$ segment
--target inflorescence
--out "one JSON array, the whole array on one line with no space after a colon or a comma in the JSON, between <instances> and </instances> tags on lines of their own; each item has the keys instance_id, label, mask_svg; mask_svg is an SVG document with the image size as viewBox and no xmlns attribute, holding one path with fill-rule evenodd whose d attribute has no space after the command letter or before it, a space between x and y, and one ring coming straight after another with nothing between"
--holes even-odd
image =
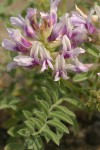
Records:
<instances>
[{"instance_id":1,"label":"inflorescence","mask_svg":"<svg viewBox=\"0 0 100 150\"><path fill-rule=\"evenodd\" d=\"M79 55L85 54L85 50L83 48L79 47L86 42L91 42L94 35L98 35L98 32L100 32L100 29L95 26L95 22L99 22L100 20L100 7L96 5L95 7L91 9L88 16L85 14L76 6L76 10L69 14L70 13L65 13L62 17L58 18L57 13L57 7L60 1L61 0L50 0L50 10L48 13L42 12L38 12L37 9L29 8L27 9L27 13L24 19L21 15L18 15L18 17L12 17L10 18L11 24L15 27L13 28L7 28L7 30L9 34L10 39L6 39L2 42L2 46L6 49L12 51L18 52L18 56L13 57L13 62L8 65L8 69L10 70L16 66L20 66L28 68L36 68L40 69L41 73L48 69L51 69L53 73L54 79L56 81L58 81L61 77L65 79L69 79L68 72L68 71L81 72L87 72L92 65L90 64L83 64L79 59Z\"/></svg>"}]
</instances>

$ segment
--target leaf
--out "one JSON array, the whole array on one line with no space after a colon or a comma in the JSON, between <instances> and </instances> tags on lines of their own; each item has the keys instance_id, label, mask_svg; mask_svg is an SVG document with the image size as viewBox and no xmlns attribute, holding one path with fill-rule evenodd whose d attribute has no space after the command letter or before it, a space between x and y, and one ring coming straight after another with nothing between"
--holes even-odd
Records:
<instances>
[{"instance_id":1,"label":"leaf","mask_svg":"<svg viewBox=\"0 0 100 150\"><path fill-rule=\"evenodd\" d=\"M44 136L47 143L51 140L50 139L46 134L42 135Z\"/></svg>"},{"instance_id":2,"label":"leaf","mask_svg":"<svg viewBox=\"0 0 100 150\"><path fill-rule=\"evenodd\" d=\"M35 143L33 138L31 137L27 137L29 138L26 138L25 142L27 146L27 149L32 150L33 150L34 146L34 142Z\"/></svg>"},{"instance_id":3,"label":"leaf","mask_svg":"<svg viewBox=\"0 0 100 150\"><path fill-rule=\"evenodd\" d=\"M51 99L47 92L47 89L44 87L42 87L42 91L45 99L48 103L50 107L52 104Z\"/></svg>"},{"instance_id":4,"label":"leaf","mask_svg":"<svg viewBox=\"0 0 100 150\"><path fill-rule=\"evenodd\" d=\"M43 124L39 119L35 118L31 118L31 120L34 124L37 129L42 129L40 128L44 125Z\"/></svg>"},{"instance_id":5,"label":"leaf","mask_svg":"<svg viewBox=\"0 0 100 150\"><path fill-rule=\"evenodd\" d=\"M56 86L56 83L50 79L48 79L49 84L48 87L50 90L52 97L55 103L58 99L58 91L57 87L59 86Z\"/></svg>"},{"instance_id":6,"label":"leaf","mask_svg":"<svg viewBox=\"0 0 100 150\"><path fill-rule=\"evenodd\" d=\"M49 110L49 106L48 103L43 100L35 100L39 103L37 104L40 104L40 108L43 110L46 115L48 115Z\"/></svg>"},{"instance_id":7,"label":"leaf","mask_svg":"<svg viewBox=\"0 0 100 150\"><path fill-rule=\"evenodd\" d=\"M76 74L73 79L74 82L78 82L86 80L89 78L91 78L93 75L93 73L89 72L85 73Z\"/></svg>"},{"instance_id":8,"label":"leaf","mask_svg":"<svg viewBox=\"0 0 100 150\"><path fill-rule=\"evenodd\" d=\"M99 58L100 56L100 52L96 46L90 43L85 43L86 49L87 47L87 52L94 56L95 57Z\"/></svg>"},{"instance_id":9,"label":"leaf","mask_svg":"<svg viewBox=\"0 0 100 150\"><path fill-rule=\"evenodd\" d=\"M95 51L92 49L89 48L88 47L87 52L95 57L99 58L100 56L100 52L99 51Z\"/></svg>"},{"instance_id":10,"label":"leaf","mask_svg":"<svg viewBox=\"0 0 100 150\"><path fill-rule=\"evenodd\" d=\"M78 122L74 117L73 119L73 125L74 123L73 128L75 136L79 131L79 126Z\"/></svg>"},{"instance_id":11,"label":"leaf","mask_svg":"<svg viewBox=\"0 0 100 150\"><path fill-rule=\"evenodd\" d=\"M57 119L52 119L54 120L50 120L46 123L48 124L55 127L56 128L62 129L60 130L66 133L69 133L69 131L67 127Z\"/></svg>"},{"instance_id":12,"label":"leaf","mask_svg":"<svg viewBox=\"0 0 100 150\"><path fill-rule=\"evenodd\" d=\"M27 137L31 136L30 135L30 133L26 128L24 129L20 129L17 133L22 136Z\"/></svg>"},{"instance_id":13,"label":"leaf","mask_svg":"<svg viewBox=\"0 0 100 150\"><path fill-rule=\"evenodd\" d=\"M32 115L29 111L25 110L23 110L23 113L26 119L30 119L32 116Z\"/></svg>"},{"instance_id":14,"label":"leaf","mask_svg":"<svg viewBox=\"0 0 100 150\"><path fill-rule=\"evenodd\" d=\"M64 132L57 128L56 131L57 137L58 135L59 140L63 137L64 133Z\"/></svg>"},{"instance_id":15,"label":"leaf","mask_svg":"<svg viewBox=\"0 0 100 150\"><path fill-rule=\"evenodd\" d=\"M24 122L27 127L33 132L34 130L34 123L33 125L32 121L28 120Z\"/></svg>"},{"instance_id":16,"label":"leaf","mask_svg":"<svg viewBox=\"0 0 100 150\"><path fill-rule=\"evenodd\" d=\"M15 136L14 131L15 127L11 127L7 132L10 136L14 137Z\"/></svg>"},{"instance_id":17,"label":"leaf","mask_svg":"<svg viewBox=\"0 0 100 150\"><path fill-rule=\"evenodd\" d=\"M36 144L37 143L34 143L33 148L35 150L39 150Z\"/></svg>"},{"instance_id":18,"label":"leaf","mask_svg":"<svg viewBox=\"0 0 100 150\"><path fill-rule=\"evenodd\" d=\"M73 121L72 120L67 114L57 111L53 111L50 113L50 117L54 117L66 122L72 125L73 125Z\"/></svg>"},{"instance_id":19,"label":"leaf","mask_svg":"<svg viewBox=\"0 0 100 150\"><path fill-rule=\"evenodd\" d=\"M46 117L46 115L42 112L36 110L33 112L35 115L36 116L40 119L42 123L45 123Z\"/></svg>"},{"instance_id":20,"label":"leaf","mask_svg":"<svg viewBox=\"0 0 100 150\"><path fill-rule=\"evenodd\" d=\"M59 139L56 134L52 131L50 130L48 126L46 126L43 131L43 133L47 134L47 135L51 140L52 138L52 141L58 145L59 145Z\"/></svg>"},{"instance_id":21,"label":"leaf","mask_svg":"<svg viewBox=\"0 0 100 150\"><path fill-rule=\"evenodd\" d=\"M15 97L8 98L9 100L9 104L11 105L19 103L19 99Z\"/></svg>"},{"instance_id":22,"label":"leaf","mask_svg":"<svg viewBox=\"0 0 100 150\"><path fill-rule=\"evenodd\" d=\"M6 28L13 28L12 24L10 22L6 22L5 24Z\"/></svg>"},{"instance_id":23,"label":"leaf","mask_svg":"<svg viewBox=\"0 0 100 150\"><path fill-rule=\"evenodd\" d=\"M71 98L63 98L61 99L64 103L64 101L69 103L75 106L79 107L81 104L78 100Z\"/></svg>"},{"instance_id":24,"label":"leaf","mask_svg":"<svg viewBox=\"0 0 100 150\"><path fill-rule=\"evenodd\" d=\"M0 101L0 109L8 109L9 108L15 110L17 109L17 104L19 103L19 99L15 97L7 97L9 98L5 98Z\"/></svg>"},{"instance_id":25,"label":"leaf","mask_svg":"<svg viewBox=\"0 0 100 150\"><path fill-rule=\"evenodd\" d=\"M69 90L74 91L72 90L76 91L79 91L80 89L80 88L72 84L70 81L66 80L62 79L64 80L61 80L63 84L63 86L66 86Z\"/></svg>"},{"instance_id":26,"label":"leaf","mask_svg":"<svg viewBox=\"0 0 100 150\"><path fill-rule=\"evenodd\" d=\"M20 128L20 126L13 126L9 128L7 132L11 137L19 137L18 133L17 132Z\"/></svg>"},{"instance_id":27,"label":"leaf","mask_svg":"<svg viewBox=\"0 0 100 150\"><path fill-rule=\"evenodd\" d=\"M69 115L69 116L76 117L74 113L64 106L56 106L55 108L59 111L60 111Z\"/></svg>"},{"instance_id":28,"label":"leaf","mask_svg":"<svg viewBox=\"0 0 100 150\"><path fill-rule=\"evenodd\" d=\"M21 144L19 143L12 143L14 142L10 143L7 145L6 146L4 149L5 150L24 150L24 144L23 146L21 142Z\"/></svg>"},{"instance_id":29,"label":"leaf","mask_svg":"<svg viewBox=\"0 0 100 150\"><path fill-rule=\"evenodd\" d=\"M35 141L35 143L38 148L38 150L42 150L40 149L43 148L43 144L41 139L38 135L38 137L36 137L34 141Z\"/></svg>"}]
</instances>

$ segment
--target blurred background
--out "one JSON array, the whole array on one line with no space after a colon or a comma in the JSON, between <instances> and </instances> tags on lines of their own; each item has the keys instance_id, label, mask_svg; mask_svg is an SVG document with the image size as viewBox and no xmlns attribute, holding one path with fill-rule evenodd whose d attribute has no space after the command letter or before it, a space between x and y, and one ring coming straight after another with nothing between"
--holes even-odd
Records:
<instances>
[{"instance_id":1,"label":"blurred background","mask_svg":"<svg viewBox=\"0 0 100 150\"><path fill-rule=\"evenodd\" d=\"M27 8L30 7L36 7L41 10L45 11L48 10L49 6L49 0L0 0L0 150L4 150L5 146L10 139L9 137L10 131L8 131L8 128L13 125L16 121L14 123L14 110L16 110L16 106L17 102L16 98L20 98L23 101L27 101L28 98L32 99L32 94L29 92L36 88L35 91L36 93L43 82L44 84L45 76L39 76L37 72L31 71L26 71L23 69L17 68L19 69L12 70L11 72L7 72L6 67L8 63L12 60L12 54L5 50L1 47L1 43L3 39L8 37L8 35L5 27L9 25L9 17L11 16L15 16L18 14L22 14L24 17ZM78 118L79 124L79 130L76 136L73 133L73 132L69 135L67 135L62 139L61 144L59 148L57 147L52 143L49 144L46 148L46 150L52 150L50 149L57 150L100 150L100 113L98 112L94 112L91 118L88 113L88 112L82 110L78 111L76 109L77 120ZM89 9L94 6L95 1L99 4L100 4L99 0L67 0L62 0L59 6L59 10L58 12L59 16L65 12L69 12L75 9L75 4L86 13L88 13ZM15 99L15 102L11 103L11 98ZM15 149L5 149L6 150L17 150ZM8 109L12 107L12 110ZM28 106L28 101L27 104Z\"/></svg>"}]
</instances>

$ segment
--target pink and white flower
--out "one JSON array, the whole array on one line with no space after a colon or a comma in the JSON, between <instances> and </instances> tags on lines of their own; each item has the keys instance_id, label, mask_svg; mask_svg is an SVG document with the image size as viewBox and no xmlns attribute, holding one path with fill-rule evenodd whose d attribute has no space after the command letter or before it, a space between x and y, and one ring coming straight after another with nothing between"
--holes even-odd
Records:
<instances>
[{"instance_id":1,"label":"pink and white flower","mask_svg":"<svg viewBox=\"0 0 100 150\"><path fill-rule=\"evenodd\" d=\"M39 68L41 72L45 72L44 71L49 69L53 70L53 73L55 77L55 81L57 81L61 78L68 80L69 78L67 74L67 70L71 70L77 73L82 72L87 72L91 66L91 64L83 64L83 63L78 60L80 60L79 56L84 54L85 50L80 45L90 41L92 37L96 37L99 30L94 26L95 25L91 22L93 21L94 13L96 13L96 15L99 19L99 7L95 4L95 8L91 10L88 16L86 15L76 6L76 12L73 12L71 16L69 13L65 13L62 17L58 18L57 11L57 7L60 1L61 0L50 0L50 11L48 12L41 12L37 13L37 9L32 8L28 8L27 11L25 18L23 18L20 14L16 17L10 17L10 21L14 28L7 28L7 30L9 34L9 39L4 39L1 46L8 50L12 51L16 51L18 54L15 53L16 56L13 58L13 62L9 63L7 67L9 71L15 67L15 68L19 66L25 67L28 68Z\"/></svg>"},{"instance_id":2,"label":"pink and white flower","mask_svg":"<svg viewBox=\"0 0 100 150\"><path fill-rule=\"evenodd\" d=\"M78 48L72 48L71 42L70 42L69 38L65 35L64 35L62 40L63 48L62 53L65 59L66 58L70 58L74 59L74 58L78 57L79 54L84 53L85 53L85 50L81 48L76 47Z\"/></svg>"},{"instance_id":3,"label":"pink and white flower","mask_svg":"<svg viewBox=\"0 0 100 150\"><path fill-rule=\"evenodd\" d=\"M55 62L54 73L55 79L53 80L58 81L59 81L61 77L66 80L70 78L67 76L66 65L65 60L62 54L61 56L60 53L56 58Z\"/></svg>"}]
</instances>

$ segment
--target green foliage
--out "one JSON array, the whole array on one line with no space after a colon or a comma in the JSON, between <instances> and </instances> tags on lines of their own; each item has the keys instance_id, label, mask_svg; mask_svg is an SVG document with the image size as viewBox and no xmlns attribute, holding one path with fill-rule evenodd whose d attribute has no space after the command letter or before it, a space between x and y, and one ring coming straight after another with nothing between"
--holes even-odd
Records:
<instances>
[{"instance_id":1,"label":"green foliage","mask_svg":"<svg viewBox=\"0 0 100 150\"><path fill-rule=\"evenodd\" d=\"M100 52L98 48L94 45L90 43L85 43L86 48L88 53L97 58L100 58Z\"/></svg>"},{"instance_id":2,"label":"green foliage","mask_svg":"<svg viewBox=\"0 0 100 150\"><path fill-rule=\"evenodd\" d=\"M25 140L27 144L27 149L31 149L38 150L43 149L43 142L42 138L44 137L45 141L48 142L51 140L56 144L59 145L60 141L60 140L62 136L58 136L59 130L62 135L65 133L69 133L69 130L67 126L68 124L73 126L74 124L73 119L76 119L75 114L69 109L65 106L63 106L63 103L67 103L72 104L78 107L78 101L73 99L67 98L60 98L59 100L59 95L54 99L56 94L60 92L57 92L57 88L55 84L54 83L52 89L56 89L49 92L50 91L46 88L44 87L40 88L42 89L42 96L44 99L44 100L39 98L35 97L35 101L37 106L37 108L33 109L31 112L27 110L23 110L23 114L25 119L24 124L24 128L20 129L18 132L19 135L25 138ZM57 98L58 96L58 100Z\"/></svg>"},{"instance_id":3,"label":"green foliage","mask_svg":"<svg viewBox=\"0 0 100 150\"><path fill-rule=\"evenodd\" d=\"M10 97L8 98L4 98L0 100L0 110L4 109L8 109L9 108L15 110L17 109L17 104L19 103L19 99L15 97Z\"/></svg>"},{"instance_id":4,"label":"green foliage","mask_svg":"<svg viewBox=\"0 0 100 150\"><path fill-rule=\"evenodd\" d=\"M96 91L95 90L91 90L90 93L89 99L87 103L86 102L86 106L87 106L89 111L93 113L95 111L100 111L100 90Z\"/></svg>"},{"instance_id":5,"label":"green foliage","mask_svg":"<svg viewBox=\"0 0 100 150\"><path fill-rule=\"evenodd\" d=\"M80 82L88 79L93 77L93 72L88 72L84 73L76 74L73 79L74 82Z\"/></svg>"},{"instance_id":6,"label":"green foliage","mask_svg":"<svg viewBox=\"0 0 100 150\"><path fill-rule=\"evenodd\" d=\"M87 0L82 1L80 0L75 0L75 5L76 3L79 7L79 4L82 8L83 7L87 9L90 9L93 5L96 1L97 2L99 6L100 1L99 3L99 0L94 1L94 0L89 1Z\"/></svg>"},{"instance_id":7,"label":"green foliage","mask_svg":"<svg viewBox=\"0 0 100 150\"><path fill-rule=\"evenodd\" d=\"M19 143L20 144L16 143L11 143L7 145L4 150L24 150L24 147Z\"/></svg>"}]
</instances>

